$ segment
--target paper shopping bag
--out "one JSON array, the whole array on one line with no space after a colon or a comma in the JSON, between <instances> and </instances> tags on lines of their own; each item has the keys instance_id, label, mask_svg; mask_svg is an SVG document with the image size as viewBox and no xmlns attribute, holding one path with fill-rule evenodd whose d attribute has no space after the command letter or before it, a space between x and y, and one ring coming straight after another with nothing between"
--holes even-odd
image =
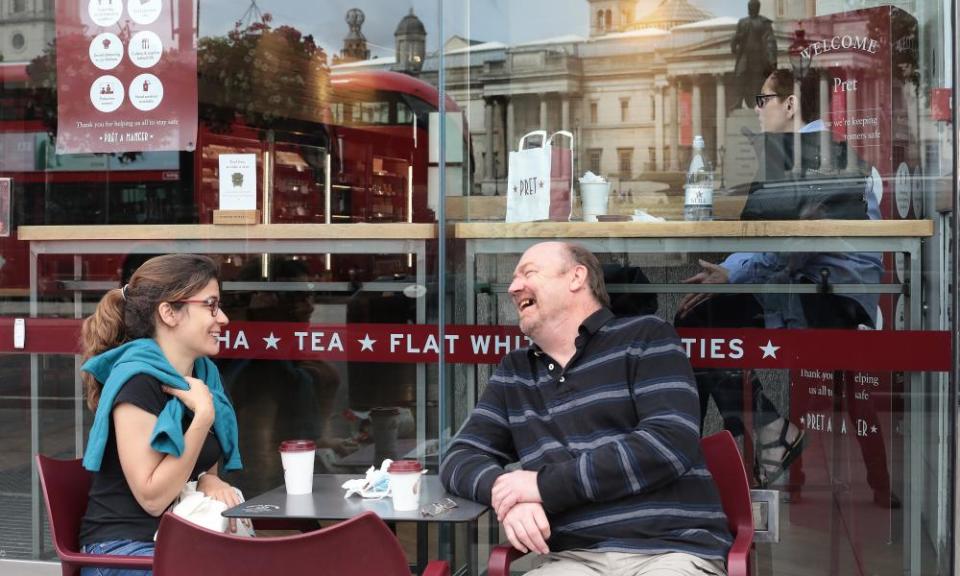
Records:
<instances>
[{"instance_id":1,"label":"paper shopping bag","mask_svg":"<svg viewBox=\"0 0 960 576\"><path fill-rule=\"evenodd\" d=\"M571 216L573 179L573 135L566 131L559 131L548 137L544 130L529 132L520 139L518 150L510 152L509 160L506 222L519 222L545 220L568 221ZM567 148L553 145L554 138L559 135L567 137L571 147ZM541 146L525 147L527 139L539 136Z\"/></svg>"},{"instance_id":2,"label":"paper shopping bag","mask_svg":"<svg viewBox=\"0 0 960 576\"><path fill-rule=\"evenodd\" d=\"M508 165L507 207L506 222L520 222L546 220L550 217L550 193L551 153L546 132L542 130L527 133L520 139L518 150L510 152ZM525 148L527 138L540 137L540 146Z\"/></svg>"}]
</instances>

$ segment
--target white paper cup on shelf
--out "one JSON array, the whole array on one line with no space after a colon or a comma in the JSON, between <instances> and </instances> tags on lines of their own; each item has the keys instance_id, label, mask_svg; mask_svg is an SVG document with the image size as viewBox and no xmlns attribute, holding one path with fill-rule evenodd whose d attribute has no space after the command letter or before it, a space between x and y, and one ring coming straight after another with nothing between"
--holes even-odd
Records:
<instances>
[{"instance_id":1,"label":"white paper cup on shelf","mask_svg":"<svg viewBox=\"0 0 960 576\"><path fill-rule=\"evenodd\" d=\"M289 440L281 443L279 450L281 457L287 495L307 494L312 493L314 464L316 451L316 443L310 440Z\"/></svg>"},{"instance_id":2,"label":"white paper cup on shelf","mask_svg":"<svg viewBox=\"0 0 960 576\"><path fill-rule=\"evenodd\" d=\"M423 469L419 462L412 460L399 460L391 463L388 469L393 506L396 511L406 511L415 510L419 507L420 485Z\"/></svg>"},{"instance_id":3,"label":"white paper cup on shelf","mask_svg":"<svg viewBox=\"0 0 960 576\"><path fill-rule=\"evenodd\" d=\"M596 215L603 215L607 213L608 202L610 186L610 182L598 181L590 182L580 179L580 189L583 218L584 221L597 222Z\"/></svg>"}]
</instances>

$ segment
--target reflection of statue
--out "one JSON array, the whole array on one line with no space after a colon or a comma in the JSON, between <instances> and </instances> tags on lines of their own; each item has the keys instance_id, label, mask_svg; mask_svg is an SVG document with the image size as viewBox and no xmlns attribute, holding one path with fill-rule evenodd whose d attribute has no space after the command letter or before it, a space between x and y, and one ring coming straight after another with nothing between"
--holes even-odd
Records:
<instances>
[{"instance_id":1,"label":"reflection of statue","mask_svg":"<svg viewBox=\"0 0 960 576\"><path fill-rule=\"evenodd\" d=\"M752 107L753 96L759 93L765 79L776 67L777 47L771 20L759 14L760 0L749 0L748 5L748 17L742 18L738 21L737 29L731 44L731 49L736 59L734 71L737 79L736 86L739 91L734 97L735 107L745 100L748 107Z\"/></svg>"}]
</instances>

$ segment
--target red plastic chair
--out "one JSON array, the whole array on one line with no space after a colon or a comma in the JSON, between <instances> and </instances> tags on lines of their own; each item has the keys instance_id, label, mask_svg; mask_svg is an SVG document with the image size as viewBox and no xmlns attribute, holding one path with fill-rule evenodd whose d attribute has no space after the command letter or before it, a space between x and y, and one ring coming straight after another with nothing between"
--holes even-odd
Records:
<instances>
[{"instance_id":1,"label":"red plastic chair","mask_svg":"<svg viewBox=\"0 0 960 576\"><path fill-rule=\"evenodd\" d=\"M403 551L396 537L375 513L366 512L353 518L324 529L298 535L266 538L244 538L207 530L168 513L163 516L158 533L154 562L154 576L208 576L212 574L227 574L231 576L259 576L265 574L281 574L285 576L310 575L344 575L410 576L410 571ZM449 565L443 561L430 561L422 576L450 576Z\"/></svg>"},{"instance_id":2,"label":"red plastic chair","mask_svg":"<svg viewBox=\"0 0 960 576\"><path fill-rule=\"evenodd\" d=\"M750 576L750 550L753 542L754 530L749 484L743 462L735 441L728 430L701 439L701 450L704 456L706 465L714 479L719 491L723 509L728 519L728 527L735 539L728 555L727 564L728 576ZM512 562L525 554L509 545L499 545L492 550L488 563L488 576L509 576L509 567Z\"/></svg>"},{"instance_id":3,"label":"red plastic chair","mask_svg":"<svg viewBox=\"0 0 960 576\"><path fill-rule=\"evenodd\" d=\"M718 488L723 509L728 519L728 527L735 540L728 554L727 566L728 576L750 576L750 553L754 536L754 528L749 483L745 467L735 440L729 431L724 430L701 440L701 449L707 466Z\"/></svg>"},{"instance_id":4,"label":"red plastic chair","mask_svg":"<svg viewBox=\"0 0 960 576\"><path fill-rule=\"evenodd\" d=\"M78 576L82 567L89 566L151 570L154 560L149 557L87 554L80 551L79 542L79 532L81 520L87 508L88 495L92 479L91 473L84 469L80 459L58 460L39 454L35 458L46 505L54 547L61 562L63 576Z\"/></svg>"}]
</instances>

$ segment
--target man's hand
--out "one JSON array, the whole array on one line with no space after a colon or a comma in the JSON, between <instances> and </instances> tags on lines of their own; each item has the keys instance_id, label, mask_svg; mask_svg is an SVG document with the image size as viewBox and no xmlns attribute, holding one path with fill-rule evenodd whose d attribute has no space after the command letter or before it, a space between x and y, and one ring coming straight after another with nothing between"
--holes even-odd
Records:
<instances>
[{"instance_id":1,"label":"man's hand","mask_svg":"<svg viewBox=\"0 0 960 576\"><path fill-rule=\"evenodd\" d=\"M504 474L497 478L492 489L492 506L496 512L498 520L502 522L511 509L519 503L542 503L537 482L537 472L524 470L518 470Z\"/></svg>"},{"instance_id":2,"label":"man's hand","mask_svg":"<svg viewBox=\"0 0 960 576\"><path fill-rule=\"evenodd\" d=\"M729 283L729 273L723 266L705 261L700 258L699 263L703 270L699 273L682 281L683 283L716 284ZM690 311L703 302L710 298L711 294L705 293L692 293L684 297L681 301L678 308L678 316L683 317L687 315Z\"/></svg>"},{"instance_id":3,"label":"man's hand","mask_svg":"<svg viewBox=\"0 0 960 576\"><path fill-rule=\"evenodd\" d=\"M538 503L519 503L512 507L501 522L510 543L517 549L525 553L532 551L538 554L546 554L550 552L545 540L550 538L550 526L542 505Z\"/></svg>"}]
</instances>

